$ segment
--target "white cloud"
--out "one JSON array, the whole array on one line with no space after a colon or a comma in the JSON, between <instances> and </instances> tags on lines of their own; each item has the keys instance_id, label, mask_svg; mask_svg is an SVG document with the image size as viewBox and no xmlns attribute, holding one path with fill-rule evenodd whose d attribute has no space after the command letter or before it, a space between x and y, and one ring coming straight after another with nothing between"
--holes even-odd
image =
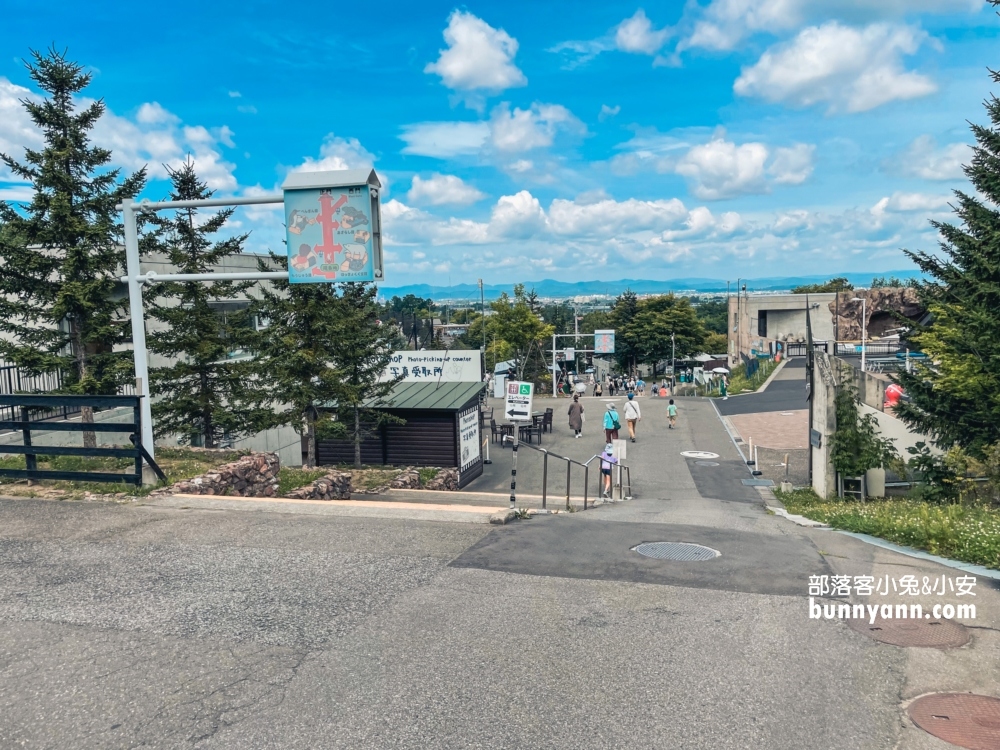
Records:
<instances>
[{"instance_id":1,"label":"white cloud","mask_svg":"<svg viewBox=\"0 0 1000 750\"><path fill-rule=\"evenodd\" d=\"M242 96L241 92L233 90L232 90L228 92L228 96L231 98L239 98Z\"/></svg>"},{"instance_id":2,"label":"white cloud","mask_svg":"<svg viewBox=\"0 0 1000 750\"><path fill-rule=\"evenodd\" d=\"M620 104L613 107L606 104L602 104L598 119L601 121L617 116L621 110Z\"/></svg>"},{"instance_id":3,"label":"white cloud","mask_svg":"<svg viewBox=\"0 0 1000 750\"><path fill-rule=\"evenodd\" d=\"M412 184L407 196L411 202L435 205L466 205L476 202L486 195L474 187L467 184L457 176L435 173L425 180L418 175L413 176Z\"/></svg>"},{"instance_id":4,"label":"white cloud","mask_svg":"<svg viewBox=\"0 0 1000 750\"><path fill-rule=\"evenodd\" d=\"M677 199L646 201L634 199L618 202L611 199L593 200L585 194L572 201L558 198L552 201L549 211L550 223L554 234L577 237L585 236L602 237L613 236L622 233L632 233L645 230L660 231L675 224L685 218L688 212L683 203Z\"/></svg>"},{"instance_id":5,"label":"white cloud","mask_svg":"<svg viewBox=\"0 0 1000 750\"><path fill-rule=\"evenodd\" d=\"M37 148L43 144L43 138L32 122L21 101L26 100L38 101L39 97L28 89L13 83L4 77L0 77L0 152L18 161L22 161L24 148ZM6 165L0 163L0 180L15 180Z\"/></svg>"},{"instance_id":6,"label":"white cloud","mask_svg":"<svg viewBox=\"0 0 1000 750\"><path fill-rule=\"evenodd\" d=\"M518 48L518 42L502 29L495 29L473 14L456 10L450 16L443 36L449 48L441 51L437 61L426 65L423 72L438 74L447 88L463 91L483 90L495 93L512 87L525 86L528 80L513 62Z\"/></svg>"},{"instance_id":7,"label":"white cloud","mask_svg":"<svg viewBox=\"0 0 1000 750\"><path fill-rule=\"evenodd\" d=\"M731 51L745 38L755 33L778 34L799 28L808 22L819 22L836 19L854 22L867 22L888 19L899 19L909 14L976 12L983 8L983 0L852 0L827 0L820 2L813 0L714 0L704 9L697 7L689 24L690 30L678 46L678 51L697 47L720 51Z\"/></svg>"},{"instance_id":8,"label":"white cloud","mask_svg":"<svg viewBox=\"0 0 1000 750\"><path fill-rule=\"evenodd\" d=\"M765 166L769 153L765 144L753 142L739 145L717 137L708 143L693 147L677 163L676 172L689 180L693 194L701 199L715 200L733 197L741 194L766 192Z\"/></svg>"},{"instance_id":9,"label":"white cloud","mask_svg":"<svg viewBox=\"0 0 1000 750\"><path fill-rule=\"evenodd\" d=\"M496 150L503 152L521 152L552 145L556 132L560 130L580 133L585 131L583 124L563 105L534 103L527 111L516 107L512 112L508 103L504 102L497 106L491 114L490 124L490 133L491 143Z\"/></svg>"},{"instance_id":10,"label":"white cloud","mask_svg":"<svg viewBox=\"0 0 1000 750\"><path fill-rule=\"evenodd\" d=\"M949 196L934 195L919 193L908 193L896 192L891 196L880 199L871 209L872 216L881 216L887 213L906 213L913 212L936 213L948 210L948 202L953 199Z\"/></svg>"},{"instance_id":11,"label":"white cloud","mask_svg":"<svg viewBox=\"0 0 1000 750\"><path fill-rule=\"evenodd\" d=\"M860 29L843 26L835 21L805 29L790 42L776 45L765 52L757 63L744 69L734 85L735 92L742 96L751 96L802 107L827 102L830 111L859 112L869 110L891 101L917 98L934 92L937 87L928 77L902 68L901 56L914 54L928 36L913 27L876 24Z\"/></svg>"},{"instance_id":12,"label":"white cloud","mask_svg":"<svg viewBox=\"0 0 1000 750\"><path fill-rule=\"evenodd\" d=\"M257 114L258 112L257 108L252 105L241 105L237 107L238 111L245 114Z\"/></svg>"},{"instance_id":13,"label":"white cloud","mask_svg":"<svg viewBox=\"0 0 1000 750\"><path fill-rule=\"evenodd\" d=\"M938 181L964 179L963 165L971 161L972 152L969 145L962 143L953 143L938 149L933 136L923 135L914 140L906 150L895 158L889 165L893 170L905 176Z\"/></svg>"},{"instance_id":14,"label":"white cloud","mask_svg":"<svg viewBox=\"0 0 1000 750\"><path fill-rule=\"evenodd\" d=\"M179 122L180 118L168 111L156 102L142 104L136 114L136 122L147 125L164 124L170 124Z\"/></svg>"},{"instance_id":15,"label":"white cloud","mask_svg":"<svg viewBox=\"0 0 1000 750\"><path fill-rule=\"evenodd\" d=\"M222 147L234 147L233 133L226 125L218 128L183 125L178 117L155 102L141 105L134 120L107 110L102 118L96 122L92 132L94 142L111 150L113 164L132 171L145 167L151 179L168 179L167 169L178 170L189 157L193 160L197 174L211 190L230 192L236 190L238 183L234 173L236 166L224 158Z\"/></svg>"},{"instance_id":16,"label":"white cloud","mask_svg":"<svg viewBox=\"0 0 1000 750\"><path fill-rule=\"evenodd\" d=\"M490 134L489 124L485 122L423 122L403 126L403 133L400 137L407 145L402 149L402 153L442 158L450 158L455 156L478 153L486 142Z\"/></svg>"},{"instance_id":17,"label":"white cloud","mask_svg":"<svg viewBox=\"0 0 1000 750\"><path fill-rule=\"evenodd\" d=\"M534 164L533 161L525 159L519 159L505 166L507 170L516 173L523 173L528 172L534 168Z\"/></svg>"},{"instance_id":18,"label":"white cloud","mask_svg":"<svg viewBox=\"0 0 1000 750\"><path fill-rule=\"evenodd\" d=\"M796 144L791 147L780 147L775 150L768 171L774 181L779 184L801 184L810 176L813 170L813 158L815 150L815 146L807 144Z\"/></svg>"},{"instance_id":19,"label":"white cloud","mask_svg":"<svg viewBox=\"0 0 1000 750\"><path fill-rule=\"evenodd\" d=\"M525 189L511 196L502 196L492 210L490 221L489 234L498 239L526 239L537 235L544 230L547 224L547 218L538 200Z\"/></svg>"},{"instance_id":20,"label":"white cloud","mask_svg":"<svg viewBox=\"0 0 1000 750\"><path fill-rule=\"evenodd\" d=\"M652 23L643 10L639 8L633 16L625 19L603 36L590 40L564 41L550 48L549 52L567 54L567 61L563 68L572 69L584 64L604 52L615 50L635 54L656 55L673 33L670 28L654 29Z\"/></svg>"},{"instance_id":21,"label":"white cloud","mask_svg":"<svg viewBox=\"0 0 1000 750\"><path fill-rule=\"evenodd\" d=\"M374 165L375 156L366 150L356 138L343 138L330 133L325 139L320 151L320 159L306 157L302 164L293 168L291 172L309 172L350 169L369 168Z\"/></svg>"},{"instance_id":22,"label":"white cloud","mask_svg":"<svg viewBox=\"0 0 1000 750\"><path fill-rule=\"evenodd\" d=\"M651 22L641 8L631 17L621 22L616 29L614 37L616 49L624 52L653 55L660 50L670 35L670 29L654 30Z\"/></svg>"}]
</instances>

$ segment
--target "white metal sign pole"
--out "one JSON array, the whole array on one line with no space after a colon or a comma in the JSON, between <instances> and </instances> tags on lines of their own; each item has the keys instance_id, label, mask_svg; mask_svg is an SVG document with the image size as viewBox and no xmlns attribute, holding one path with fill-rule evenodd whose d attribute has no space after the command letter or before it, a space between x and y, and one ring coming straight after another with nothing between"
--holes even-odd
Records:
<instances>
[{"instance_id":1,"label":"white metal sign pole","mask_svg":"<svg viewBox=\"0 0 1000 750\"><path fill-rule=\"evenodd\" d=\"M127 280L132 331L134 361L136 384L139 390L142 427L141 443L151 458L155 458L148 367L148 356L146 347L142 287L139 277L141 273L136 220L136 205L130 198L122 201L126 262Z\"/></svg>"}]
</instances>

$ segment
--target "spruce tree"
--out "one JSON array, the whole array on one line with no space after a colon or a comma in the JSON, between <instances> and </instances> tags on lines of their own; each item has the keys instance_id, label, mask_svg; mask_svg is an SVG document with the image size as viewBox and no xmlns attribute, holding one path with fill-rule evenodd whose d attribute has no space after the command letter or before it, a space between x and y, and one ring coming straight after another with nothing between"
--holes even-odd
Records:
<instances>
[{"instance_id":1,"label":"spruce tree","mask_svg":"<svg viewBox=\"0 0 1000 750\"><path fill-rule=\"evenodd\" d=\"M927 364L917 366L913 373L898 373L897 378L910 399L897 407L896 415L917 431L931 435L938 446L945 449L958 445L977 458L983 458L988 447L1000 441L1000 254L1000 101L993 95L985 103L990 126L971 125L976 143L970 165L964 170L979 195L956 191L954 210L961 224L931 222L940 233L940 255L906 251L908 255L929 278L916 288L932 317L932 322L911 335L910 340L928 356ZM1000 83L1000 73L991 72L994 83Z\"/></svg>"},{"instance_id":2,"label":"spruce tree","mask_svg":"<svg viewBox=\"0 0 1000 750\"><path fill-rule=\"evenodd\" d=\"M251 304L250 311L269 320L268 328L248 335L247 347L254 355L254 380L272 413L261 424L265 426L291 425L307 439L307 467L316 466L315 446L317 434L349 438L355 443L355 464L360 466L360 444L370 429L365 419L373 398L376 402L389 393L395 382L379 383L378 378L388 365L396 335L394 327L380 324L373 285L348 283L337 286L330 284L291 284L286 281L276 281L272 288L262 288L259 299ZM272 264L283 269L287 268L287 259L271 253ZM330 413L319 409L335 404L338 418L334 423ZM262 260L260 270L270 270Z\"/></svg>"},{"instance_id":3,"label":"spruce tree","mask_svg":"<svg viewBox=\"0 0 1000 750\"><path fill-rule=\"evenodd\" d=\"M127 299L120 294L118 277L124 272L124 255L115 205L138 194L145 182L145 169L119 180L119 170L108 168L111 152L91 144L90 133L106 109L101 99L80 107L80 97L91 81L91 74L52 48L46 53L32 51L26 66L33 81L47 96L40 101L26 100L21 102L45 140L41 150L27 149L22 162L5 153L0 158L16 177L31 183L34 193L30 203L16 207L0 202L0 332L0 357L33 373L62 370L64 390L77 394L112 394L133 376L130 352L113 350L128 334ZM84 446L94 447L97 441L93 432L84 432ZM83 409L83 422L93 422L93 410Z\"/></svg>"},{"instance_id":4,"label":"spruce tree","mask_svg":"<svg viewBox=\"0 0 1000 750\"><path fill-rule=\"evenodd\" d=\"M244 297L254 282L188 282L160 283L151 289L156 296L149 302L148 316L166 326L148 334L148 351L168 359L172 364L150 370L151 392L157 397L151 407L157 436L176 434L184 443L199 435L204 448L216 448L225 435L234 440L255 432L254 402L258 395L252 385L249 362L229 360L249 319L235 315L223 315L213 303ZM157 213L148 220L153 232L142 239L144 252L161 252L178 273L207 273L229 257L240 253L247 234L214 241L210 238L224 228L235 209L224 209L204 220L193 207L177 210L171 218ZM172 184L170 200L184 201L209 199L213 194L198 177L191 159L177 170L168 169Z\"/></svg>"},{"instance_id":5,"label":"spruce tree","mask_svg":"<svg viewBox=\"0 0 1000 750\"><path fill-rule=\"evenodd\" d=\"M398 380L380 382L380 378L390 363L394 333L378 321L377 290L374 285L356 282L348 282L341 284L341 293L337 300L340 313L341 333L333 356L338 380L336 400L341 424L346 425L347 435L354 444L355 466L361 467L361 444L372 432L373 426L388 417L372 408L385 402Z\"/></svg>"}]
</instances>

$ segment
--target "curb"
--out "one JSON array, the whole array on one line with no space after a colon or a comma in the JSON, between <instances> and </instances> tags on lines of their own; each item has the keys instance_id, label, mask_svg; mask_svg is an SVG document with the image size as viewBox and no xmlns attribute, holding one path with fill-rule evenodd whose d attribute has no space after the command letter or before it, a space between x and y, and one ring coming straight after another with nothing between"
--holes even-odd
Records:
<instances>
[{"instance_id":1,"label":"curb","mask_svg":"<svg viewBox=\"0 0 1000 750\"><path fill-rule=\"evenodd\" d=\"M788 513L786 509L768 505L767 510L775 514L793 522L800 526L815 528L829 529L830 528L827 524L809 519L803 516Z\"/></svg>"},{"instance_id":2,"label":"curb","mask_svg":"<svg viewBox=\"0 0 1000 750\"><path fill-rule=\"evenodd\" d=\"M514 510L509 510L496 513L489 517L489 523L492 525L504 525L514 520L517 516L517 512Z\"/></svg>"},{"instance_id":3,"label":"curb","mask_svg":"<svg viewBox=\"0 0 1000 750\"><path fill-rule=\"evenodd\" d=\"M778 374L782 370L789 360L787 358L783 358L782 360L772 372L767 379L754 393L761 393L765 391Z\"/></svg>"}]
</instances>

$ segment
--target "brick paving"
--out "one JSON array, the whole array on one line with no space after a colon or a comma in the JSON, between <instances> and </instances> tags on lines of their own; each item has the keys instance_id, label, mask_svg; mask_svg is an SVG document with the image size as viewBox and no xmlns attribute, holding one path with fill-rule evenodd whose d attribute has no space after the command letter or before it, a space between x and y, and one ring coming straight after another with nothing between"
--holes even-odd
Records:
<instances>
[{"instance_id":1,"label":"brick paving","mask_svg":"<svg viewBox=\"0 0 1000 750\"><path fill-rule=\"evenodd\" d=\"M747 443L752 437L754 445L762 447L781 450L794 449L805 449L808 445L808 410L801 409L782 412L769 412L731 415L727 418L740 437Z\"/></svg>"}]
</instances>

